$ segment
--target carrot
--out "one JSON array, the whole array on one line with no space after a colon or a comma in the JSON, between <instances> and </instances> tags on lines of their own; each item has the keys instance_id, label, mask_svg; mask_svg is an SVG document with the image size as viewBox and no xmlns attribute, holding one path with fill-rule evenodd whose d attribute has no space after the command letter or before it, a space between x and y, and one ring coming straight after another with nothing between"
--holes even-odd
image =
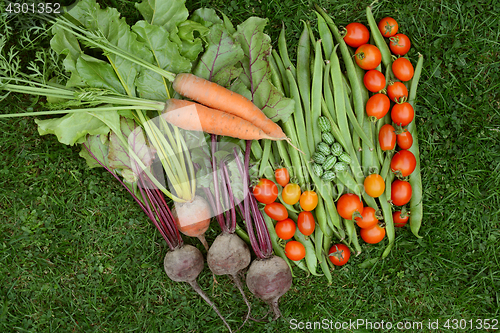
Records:
<instances>
[{"instance_id":1,"label":"carrot","mask_svg":"<svg viewBox=\"0 0 500 333\"><path fill-rule=\"evenodd\" d=\"M174 90L180 94L206 106L232 114L241 118L251 123L262 130L274 140L286 140L287 138L280 126L275 123L266 116L258 107L245 97L229 90L217 84L188 73L182 73L177 75L173 83Z\"/></svg>"},{"instance_id":2,"label":"carrot","mask_svg":"<svg viewBox=\"0 0 500 333\"><path fill-rule=\"evenodd\" d=\"M174 99L169 99L165 104L165 108L162 117L168 122L178 127L188 130L203 131L212 134L227 136L247 140L273 139L251 123L237 116L215 109L210 108L200 104L184 100Z\"/></svg>"}]
</instances>

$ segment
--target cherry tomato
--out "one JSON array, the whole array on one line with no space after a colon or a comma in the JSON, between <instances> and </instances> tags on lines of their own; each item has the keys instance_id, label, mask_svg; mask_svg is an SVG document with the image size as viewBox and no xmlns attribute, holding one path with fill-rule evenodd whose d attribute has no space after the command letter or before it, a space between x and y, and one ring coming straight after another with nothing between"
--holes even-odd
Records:
<instances>
[{"instance_id":1,"label":"cherry tomato","mask_svg":"<svg viewBox=\"0 0 500 333\"><path fill-rule=\"evenodd\" d=\"M254 197L255 196L256 200L260 202L265 204L269 204L273 202L277 199L278 195L278 189L276 185L273 181L263 178L261 178L258 184L254 187L253 192Z\"/></svg>"},{"instance_id":2,"label":"cherry tomato","mask_svg":"<svg viewBox=\"0 0 500 333\"><path fill-rule=\"evenodd\" d=\"M300 212L298 217L297 224L298 227L300 232L305 236L309 236L310 235L314 232L315 228L315 221L312 213L308 211L304 211Z\"/></svg>"},{"instance_id":3,"label":"cherry tomato","mask_svg":"<svg viewBox=\"0 0 500 333\"><path fill-rule=\"evenodd\" d=\"M342 195L337 202L337 210L340 216L348 220L353 220L353 214L357 211L360 215L363 210L363 204L360 199L356 194L348 193Z\"/></svg>"},{"instance_id":4,"label":"cherry tomato","mask_svg":"<svg viewBox=\"0 0 500 333\"><path fill-rule=\"evenodd\" d=\"M365 70L369 70L374 69L381 63L381 53L379 49L375 45L369 44L364 44L359 47L355 52L355 60L359 67Z\"/></svg>"},{"instance_id":5,"label":"cherry tomato","mask_svg":"<svg viewBox=\"0 0 500 333\"><path fill-rule=\"evenodd\" d=\"M329 253L329 258L332 263L336 266L341 266L347 263L350 257L350 251L348 247L346 245L342 244L335 244L330 248Z\"/></svg>"},{"instance_id":6,"label":"cherry tomato","mask_svg":"<svg viewBox=\"0 0 500 333\"><path fill-rule=\"evenodd\" d=\"M274 203L267 204L264 208L265 213L272 219L275 220L279 221L284 220L288 218L288 212L285 206L280 203L276 202L272 202Z\"/></svg>"},{"instance_id":7,"label":"cherry tomato","mask_svg":"<svg viewBox=\"0 0 500 333\"><path fill-rule=\"evenodd\" d=\"M346 33L344 37L346 44L352 47L356 48L364 44L368 43L369 39L369 32L368 28L364 25L360 23L355 22L347 25L346 28Z\"/></svg>"},{"instance_id":8,"label":"cherry tomato","mask_svg":"<svg viewBox=\"0 0 500 333\"><path fill-rule=\"evenodd\" d=\"M364 188L366 193L370 196L374 198L376 198L380 196L385 190L385 183L383 177L378 174L373 173L375 174L371 174L365 178L364 183Z\"/></svg>"},{"instance_id":9,"label":"cherry tomato","mask_svg":"<svg viewBox=\"0 0 500 333\"><path fill-rule=\"evenodd\" d=\"M410 40L406 35L402 34L397 34L389 38L390 42L389 46L393 54L402 56L406 54L409 50L411 46L411 44Z\"/></svg>"},{"instance_id":10,"label":"cherry tomato","mask_svg":"<svg viewBox=\"0 0 500 333\"><path fill-rule=\"evenodd\" d=\"M385 228L382 227L378 224L376 224L371 227L367 228L362 228L360 231L360 235L363 240L367 243L374 244L379 243L385 236L385 232L386 234Z\"/></svg>"},{"instance_id":11,"label":"cherry tomato","mask_svg":"<svg viewBox=\"0 0 500 333\"><path fill-rule=\"evenodd\" d=\"M393 122L397 125L404 126L408 125L413 119L414 117L414 110L410 103L406 102L398 104L395 104L393 107L391 111L391 118Z\"/></svg>"},{"instance_id":12,"label":"cherry tomato","mask_svg":"<svg viewBox=\"0 0 500 333\"><path fill-rule=\"evenodd\" d=\"M284 187L289 183L290 178L288 170L285 168L280 168L275 170L275 176L277 183Z\"/></svg>"},{"instance_id":13,"label":"cherry tomato","mask_svg":"<svg viewBox=\"0 0 500 333\"><path fill-rule=\"evenodd\" d=\"M396 227L404 227L408 221L409 217L408 215L404 214L404 216L401 211L397 211L393 213L393 219L395 228ZM403 217L401 216L403 215Z\"/></svg>"},{"instance_id":14,"label":"cherry tomato","mask_svg":"<svg viewBox=\"0 0 500 333\"><path fill-rule=\"evenodd\" d=\"M380 119L386 115L390 108L390 101L386 94L378 93L380 94L375 94L368 99L366 106L366 112L369 117L374 117Z\"/></svg>"},{"instance_id":15,"label":"cherry tomato","mask_svg":"<svg viewBox=\"0 0 500 333\"><path fill-rule=\"evenodd\" d=\"M305 248L300 242L296 241L290 241L286 243L285 248L285 253L287 257L291 260L296 261L298 261L304 258L306 253Z\"/></svg>"},{"instance_id":16,"label":"cherry tomato","mask_svg":"<svg viewBox=\"0 0 500 333\"><path fill-rule=\"evenodd\" d=\"M393 182L391 186L391 199L394 205L399 206L403 206L409 202L411 198L412 193L412 189L410 184L406 181L403 181L398 179Z\"/></svg>"},{"instance_id":17,"label":"cherry tomato","mask_svg":"<svg viewBox=\"0 0 500 333\"><path fill-rule=\"evenodd\" d=\"M384 37L390 37L396 35L396 34L398 30L398 24L395 19L394 19L390 17L386 17L379 21L378 26L379 29L381 33Z\"/></svg>"},{"instance_id":18,"label":"cherry tomato","mask_svg":"<svg viewBox=\"0 0 500 333\"><path fill-rule=\"evenodd\" d=\"M357 225L361 228L369 228L378 223L379 220L377 218L375 214L375 209L367 206L363 208L362 217L356 217L356 221Z\"/></svg>"},{"instance_id":19,"label":"cherry tomato","mask_svg":"<svg viewBox=\"0 0 500 333\"><path fill-rule=\"evenodd\" d=\"M398 102L402 97L408 97L408 91L406 87L403 83L399 82L392 82L394 83L388 85L387 88L387 93L390 100L394 102L394 101Z\"/></svg>"},{"instance_id":20,"label":"cherry tomato","mask_svg":"<svg viewBox=\"0 0 500 333\"><path fill-rule=\"evenodd\" d=\"M385 76L379 71L375 69L373 69L366 72L363 79L364 84L367 89L372 92L377 92L385 88L386 82Z\"/></svg>"},{"instance_id":21,"label":"cherry tomato","mask_svg":"<svg viewBox=\"0 0 500 333\"><path fill-rule=\"evenodd\" d=\"M311 211L315 209L318 203L318 197L315 191L306 191L301 194L300 199L300 204L301 208L305 211Z\"/></svg>"},{"instance_id":22,"label":"cherry tomato","mask_svg":"<svg viewBox=\"0 0 500 333\"><path fill-rule=\"evenodd\" d=\"M296 230L296 226L294 221L289 218L286 219L278 222L277 222L275 226L275 230L278 237L285 240L291 239L294 235Z\"/></svg>"},{"instance_id":23,"label":"cherry tomato","mask_svg":"<svg viewBox=\"0 0 500 333\"><path fill-rule=\"evenodd\" d=\"M395 130L393 126L389 124L384 124L381 128L379 132L379 142L380 146L383 151L389 151L394 149L395 148L396 138Z\"/></svg>"},{"instance_id":24,"label":"cherry tomato","mask_svg":"<svg viewBox=\"0 0 500 333\"><path fill-rule=\"evenodd\" d=\"M414 68L410 61L406 58L400 57L393 62L392 66L392 70L396 78L402 81L408 81L413 77L414 73Z\"/></svg>"},{"instance_id":25,"label":"cherry tomato","mask_svg":"<svg viewBox=\"0 0 500 333\"><path fill-rule=\"evenodd\" d=\"M301 190L299 185L298 184L288 183L284 188L282 192L282 197L283 201L287 204L292 205L296 204L299 200L301 195Z\"/></svg>"},{"instance_id":26,"label":"cherry tomato","mask_svg":"<svg viewBox=\"0 0 500 333\"><path fill-rule=\"evenodd\" d=\"M404 149L408 149L412 146L413 142L413 138L411 134L408 130L405 129L402 133L396 135L397 137L397 143L400 148Z\"/></svg>"},{"instance_id":27,"label":"cherry tomato","mask_svg":"<svg viewBox=\"0 0 500 333\"><path fill-rule=\"evenodd\" d=\"M391 165L391 170L394 172L400 171L402 177L406 177L410 175L414 170L416 166L416 159L413 153L408 150L400 150L392 156Z\"/></svg>"}]
</instances>

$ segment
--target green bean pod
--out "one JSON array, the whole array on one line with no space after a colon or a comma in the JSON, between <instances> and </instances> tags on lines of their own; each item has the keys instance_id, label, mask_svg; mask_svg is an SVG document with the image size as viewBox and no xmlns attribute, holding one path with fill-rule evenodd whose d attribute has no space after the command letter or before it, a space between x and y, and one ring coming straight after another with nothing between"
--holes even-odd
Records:
<instances>
[{"instance_id":1,"label":"green bean pod","mask_svg":"<svg viewBox=\"0 0 500 333\"><path fill-rule=\"evenodd\" d=\"M306 272L307 272L308 276L310 275L310 272L306 265L305 260L301 260L297 261L289 260L292 262L298 267Z\"/></svg>"},{"instance_id":2,"label":"green bean pod","mask_svg":"<svg viewBox=\"0 0 500 333\"><path fill-rule=\"evenodd\" d=\"M323 199L320 195L318 198L318 204L314 211L315 211L316 219L320 229L322 230L322 233L326 235L331 237L333 235L332 231L328 226L327 217L325 207L323 201Z\"/></svg>"},{"instance_id":3,"label":"green bean pod","mask_svg":"<svg viewBox=\"0 0 500 333\"><path fill-rule=\"evenodd\" d=\"M328 110L332 117L333 122L336 122L336 116L334 104L334 100L332 90L330 74L331 68L331 64L329 60L327 60L324 70L323 93L325 104Z\"/></svg>"},{"instance_id":4,"label":"green bean pod","mask_svg":"<svg viewBox=\"0 0 500 333\"><path fill-rule=\"evenodd\" d=\"M329 263L328 265L329 260L324 253L321 253L321 257L320 266L327 280L329 285L332 284L333 280L331 272L329 268Z\"/></svg>"},{"instance_id":5,"label":"green bean pod","mask_svg":"<svg viewBox=\"0 0 500 333\"><path fill-rule=\"evenodd\" d=\"M306 252L305 259L306 265L308 269L311 274L317 276L321 276L321 274L318 274L317 271L318 258L316 256L314 245L311 240L312 239L307 238L300 232L298 228L297 228L294 235L295 240L299 241L302 245L304 245Z\"/></svg>"},{"instance_id":6,"label":"green bean pod","mask_svg":"<svg viewBox=\"0 0 500 333\"><path fill-rule=\"evenodd\" d=\"M316 226L314 233L314 243L316 255L317 259L318 257L318 262L321 264L323 258L322 253L323 241L324 235L322 230L320 227Z\"/></svg>"},{"instance_id":7,"label":"green bean pod","mask_svg":"<svg viewBox=\"0 0 500 333\"><path fill-rule=\"evenodd\" d=\"M278 41L278 47L279 53L283 62L285 69L290 69L291 72L295 80L296 76L296 71L295 67L292 62L291 62L288 54L288 50L285 35L285 27L283 22L282 27L282 29L279 36Z\"/></svg>"},{"instance_id":8,"label":"green bean pod","mask_svg":"<svg viewBox=\"0 0 500 333\"><path fill-rule=\"evenodd\" d=\"M272 140L265 139L261 141L263 141L264 147L263 151L262 158L260 161L259 169L258 173L259 177L263 176L265 172L268 172L267 169L270 166L268 162L270 158L271 154L271 148Z\"/></svg>"},{"instance_id":9,"label":"green bean pod","mask_svg":"<svg viewBox=\"0 0 500 333\"><path fill-rule=\"evenodd\" d=\"M321 39L325 57L325 59L330 59L331 54L333 50L334 44L333 37L331 32L322 16L317 12L316 11L318 23L318 31Z\"/></svg>"},{"instance_id":10,"label":"green bean pod","mask_svg":"<svg viewBox=\"0 0 500 333\"><path fill-rule=\"evenodd\" d=\"M321 106L323 87L322 88L323 78L323 61L321 49L321 40L318 40L315 44L314 69L312 78L311 97L311 115L310 120L312 121L312 125L311 125L313 132L308 134L313 137L314 141L314 148L322 141L320 127L319 129L318 119L321 115Z\"/></svg>"},{"instance_id":11,"label":"green bean pod","mask_svg":"<svg viewBox=\"0 0 500 333\"><path fill-rule=\"evenodd\" d=\"M375 149L375 146L371 138L364 130L358 122L355 115L353 111L347 94L345 88L344 90L345 102L345 106L346 112L351 124L352 125L355 132L358 136L358 138L361 138L366 145L370 148ZM363 127L367 126L363 122ZM357 140L357 145L359 145L359 140ZM356 151L357 150L358 150L355 145L354 147Z\"/></svg>"},{"instance_id":12,"label":"green bean pod","mask_svg":"<svg viewBox=\"0 0 500 333\"><path fill-rule=\"evenodd\" d=\"M418 234L422 221L423 215L422 186L418 139L418 133L416 125L416 118L408 125L408 129L413 137L413 144L409 149L414 155L416 159L416 168L409 177L409 181L412 188L412 196L410 200L410 217L409 222L411 231L416 237L421 238ZM418 83L422 70L424 57L419 53L419 56L411 84L409 95L409 102L415 110L415 101Z\"/></svg>"},{"instance_id":13,"label":"green bean pod","mask_svg":"<svg viewBox=\"0 0 500 333\"><path fill-rule=\"evenodd\" d=\"M310 98L311 86L310 61L310 51L311 53L310 39L308 26L304 21L304 28L299 40L297 51L297 82L303 106L304 116L306 127L306 137L309 151L313 152L315 148L313 139L311 135L307 136L307 133L312 134L313 132L311 114L310 106L311 104Z\"/></svg>"},{"instance_id":14,"label":"green bean pod","mask_svg":"<svg viewBox=\"0 0 500 333\"><path fill-rule=\"evenodd\" d=\"M285 95L285 91L282 83L283 79L281 76L281 72L277 63L274 57L275 56L270 56L269 58L268 56L270 66L271 76L271 81L272 83L278 90L280 92ZM275 53L275 50L273 50L273 53Z\"/></svg>"},{"instance_id":15,"label":"green bean pod","mask_svg":"<svg viewBox=\"0 0 500 333\"><path fill-rule=\"evenodd\" d=\"M367 20L371 31L371 35L376 45L380 51L382 56L382 62L386 68L391 67L392 59L391 52L387 44L378 27L378 25L374 18L371 10L371 6L367 6L366 11Z\"/></svg>"},{"instance_id":16,"label":"green bean pod","mask_svg":"<svg viewBox=\"0 0 500 333\"><path fill-rule=\"evenodd\" d=\"M379 198L380 203L382 210L386 232L388 240L388 245L384 251L381 258L384 259L390 252L394 244L395 240L395 231L393 219L391 206L387 200L385 193L382 193Z\"/></svg>"}]
</instances>

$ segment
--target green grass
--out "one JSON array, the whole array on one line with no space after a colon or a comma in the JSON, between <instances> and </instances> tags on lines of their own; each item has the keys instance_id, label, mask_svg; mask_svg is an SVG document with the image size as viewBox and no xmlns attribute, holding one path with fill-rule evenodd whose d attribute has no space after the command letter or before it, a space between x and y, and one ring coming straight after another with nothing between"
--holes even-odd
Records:
<instances>
[{"instance_id":1,"label":"green grass","mask_svg":"<svg viewBox=\"0 0 500 333\"><path fill-rule=\"evenodd\" d=\"M431 332L457 332L443 327L445 319L471 319L500 318L500 222L500 112L499 95L500 69L499 4L495 1L458 2L454 1L400 1L377 4L375 18L391 15L399 21L401 31L409 35L414 45L409 56L414 59L418 51L426 57L416 107L419 134L424 194L424 219L419 240L407 228L397 231L395 247L387 258L369 269L360 269L357 264L380 255L385 246L363 246L364 253L333 273L334 283L329 287L323 277L306 277L298 271L292 288L280 301L283 318L306 321L330 320L342 322L359 319L390 322L440 320L440 329ZM33 118L0 120L0 332L224 332L224 328L217 316L187 285L172 283L163 272L162 261L167 249L164 242L126 191L102 169L88 169L75 148L59 144L54 136L39 137ZM201 0L187 2L190 10L206 5L224 12L237 24L254 14L269 19L268 32L276 42L282 20L286 24L288 42L293 56L303 20L316 21L307 1ZM246 308L237 291L224 276L215 283L207 268L199 278L200 285L216 303L233 328L238 327ZM341 0L329 5L321 2L332 13L337 24L344 25L356 20L366 23L364 11L369 2ZM38 104L31 97L15 95L1 102L2 113L16 112ZM289 324L283 319L273 323L248 323L241 332L266 332L289 331ZM139 18L132 1L108 0L104 2L116 7L132 22ZM267 307L252 296L255 318L264 315ZM210 230L207 238L212 241L218 231ZM406 332L430 332L426 325L423 330L410 329ZM197 241L189 241L201 248Z\"/></svg>"}]
</instances>

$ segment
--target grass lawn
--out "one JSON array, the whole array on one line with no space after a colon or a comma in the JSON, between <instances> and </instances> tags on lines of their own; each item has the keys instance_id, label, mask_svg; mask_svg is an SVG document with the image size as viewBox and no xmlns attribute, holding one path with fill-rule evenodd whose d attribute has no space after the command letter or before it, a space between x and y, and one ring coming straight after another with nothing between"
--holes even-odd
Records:
<instances>
[{"instance_id":1,"label":"grass lawn","mask_svg":"<svg viewBox=\"0 0 500 333\"><path fill-rule=\"evenodd\" d=\"M248 323L240 332L283 332L295 327L284 320L345 322L359 320L408 324L406 332L468 332L487 319L500 319L500 77L500 3L492 0L462 1L397 0L378 4L374 7L374 17L392 16L398 20L402 32L410 36L413 44L409 55L414 60L418 51L425 59L416 105L416 119L418 123L424 196L424 218L419 240L406 228L397 231L396 244L389 256L367 270L357 266L365 260L379 256L386 246L363 246L364 251L345 266L332 272L335 283L329 286L323 277L306 276L297 270L291 289L280 301L283 318L271 323ZM54 135L39 137L33 118L0 119L0 332L226 332L219 318L188 285L174 283L164 274L162 262L168 247L127 192L103 169L88 169L77 148L59 144ZM292 58L301 29L301 20L316 20L308 1L277 0L200 0L186 2L190 10L205 6L221 10L236 24L253 15L269 18L267 32L275 42L284 20ZM199 284L215 302L232 327L237 328L247 310L237 290L226 277L218 277L215 283L207 267L199 277ZM344 26L353 21L366 23L365 10L370 1L320 1L337 23ZM11 94L0 103L1 113L15 113L37 105L37 99ZM100 0L102 4L115 6L131 23L140 18L131 0ZM266 305L251 296L254 317L262 317L268 309ZM361 325L340 330L344 332L397 331L385 329L377 330ZM454 328L452 319L463 319L468 329ZM439 320L439 329L428 328L429 321ZM23 57L30 58L34 52L27 47L22 52ZM212 229L206 234L210 242L218 230ZM409 328L413 322L422 322L423 328ZM197 240L187 240L201 248ZM493 331L500 330L498 320Z\"/></svg>"}]
</instances>

